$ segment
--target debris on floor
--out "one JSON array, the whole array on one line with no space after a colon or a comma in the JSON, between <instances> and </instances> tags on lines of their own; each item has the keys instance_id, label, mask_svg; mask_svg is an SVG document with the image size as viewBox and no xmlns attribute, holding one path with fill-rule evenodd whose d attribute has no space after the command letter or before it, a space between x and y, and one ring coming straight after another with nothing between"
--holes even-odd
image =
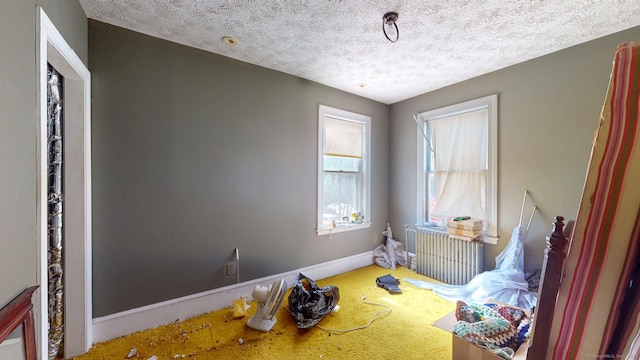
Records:
<instances>
[{"instance_id":1,"label":"debris on floor","mask_svg":"<svg viewBox=\"0 0 640 360\"><path fill-rule=\"evenodd\" d=\"M377 278L376 281L377 286L383 288L393 294L400 293L402 293L402 291L399 287L400 281L396 278L391 275L392 274L388 274Z\"/></svg>"},{"instance_id":2,"label":"debris on floor","mask_svg":"<svg viewBox=\"0 0 640 360\"><path fill-rule=\"evenodd\" d=\"M137 347L136 349L135 347L131 349L127 356L127 358L131 358L135 356L137 356L138 352L137 354Z\"/></svg>"},{"instance_id":3,"label":"debris on floor","mask_svg":"<svg viewBox=\"0 0 640 360\"><path fill-rule=\"evenodd\" d=\"M246 301L246 297L243 296L243 297L233 301L233 318L235 319L244 317L247 313L247 308L248 310L249 306Z\"/></svg>"}]
</instances>

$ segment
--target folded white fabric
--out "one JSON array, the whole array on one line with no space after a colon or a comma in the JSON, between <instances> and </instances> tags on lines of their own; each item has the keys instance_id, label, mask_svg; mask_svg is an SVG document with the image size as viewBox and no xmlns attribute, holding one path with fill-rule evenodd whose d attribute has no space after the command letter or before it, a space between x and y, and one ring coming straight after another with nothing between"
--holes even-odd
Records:
<instances>
[{"instance_id":1,"label":"folded white fabric","mask_svg":"<svg viewBox=\"0 0 640 360\"><path fill-rule=\"evenodd\" d=\"M387 222L387 228L381 233L386 237L386 241L382 244L376 247L373 251L374 262L379 266L386 268L396 269L396 264L403 266L406 266L407 262L407 254L403 247L402 243L393 239L392 231L390 226Z\"/></svg>"}]
</instances>

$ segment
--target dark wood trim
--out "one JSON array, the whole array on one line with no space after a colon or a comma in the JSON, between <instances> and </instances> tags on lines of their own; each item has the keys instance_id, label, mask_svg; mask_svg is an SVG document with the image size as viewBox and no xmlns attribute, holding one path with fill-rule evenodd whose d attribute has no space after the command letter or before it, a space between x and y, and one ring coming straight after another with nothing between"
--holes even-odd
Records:
<instances>
[{"instance_id":1,"label":"dark wood trim","mask_svg":"<svg viewBox=\"0 0 640 360\"><path fill-rule=\"evenodd\" d=\"M26 289L0 310L0 343L4 341L18 326L23 325L23 335L25 347L26 360L36 360L37 358L34 320L33 315L32 295L38 288L38 286L33 286Z\"/></svg>"},{"instance_id":2,"label":"dark wood trim","mask_svg":"<svg viewBox=\"0 0 640 360\"><path fill-rule=\"evenodd\" d=\"M534 330L532 339L527 355L527 359L537 360L546 358L547 349L549 342L550 331L554 314L557 296L562 276L563 263L566 256L565 249L567 245L568 241L563 231L564 224L562 216L556 216L554 225L554 229L547 243L543 264L540 284L539 286L537 303L534 313Z\"/></svg>"}]
</instances>

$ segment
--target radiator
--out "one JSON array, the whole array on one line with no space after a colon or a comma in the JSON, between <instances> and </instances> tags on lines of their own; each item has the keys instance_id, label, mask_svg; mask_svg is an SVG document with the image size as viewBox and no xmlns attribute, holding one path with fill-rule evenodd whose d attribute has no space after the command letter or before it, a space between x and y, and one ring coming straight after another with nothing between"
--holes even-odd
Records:
<instances>
[{"instance_id":1,"label":"radiator","mask_svg":"<svg viewBox=\"0 0 640 360\"><path fill-rule=\"evenodd\" d=\"M477 275L483 271L483 241L468 241L449 237L447 233L419 229L416 233L416 272L447 283L455 285L462 285L467 283Z\"/></svg>"}]
</instances>

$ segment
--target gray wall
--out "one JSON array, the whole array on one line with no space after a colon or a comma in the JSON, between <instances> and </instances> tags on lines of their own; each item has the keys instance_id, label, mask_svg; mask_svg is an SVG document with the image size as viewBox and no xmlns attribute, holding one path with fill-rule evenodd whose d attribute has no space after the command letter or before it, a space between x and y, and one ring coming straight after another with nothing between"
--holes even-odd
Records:
<instances>
[{"instance_id":1,"label":"gray wall","mask_svg":"<svg viewBox=\"0 0 640 360\"><path fill-rule=\"evenodd\" d=\"M4 170L0 176L0 306L5 304L27 286L36 283L36 152L35 5L40 3L69 44L92 71L93 89L94 317L233 283L236 279L223 277L222 268L236 247L240 247L242 281L368 251L381 240L380 232L388 213L397 237L403 240L402 224L415 224L416 134L412 114L493 93L500 95L500 149L499 192L501 243L487 248L487 267L492 268L494 256L502 249L517 222L523 190L528 188L541 211L527 239L527 269L539 268L544 240L554 215L561 214L574 219L580 197L592 141L607 85L616 44L640 38L639 27L388 106L301 79L94 22L90 26L90 50L87 44L87 21L77 0L5 0L0 3L0 71L4 86L0 87L0 162ZM373 117L373 227L369 230L319 237L315 236L316 112L318 102Z\"/></svg>"},{"instance_id":2,"label":"gray wall","mask_svg":"<svg viewBox=\"0 0 640 360\"><path fill-rule=\"evenodd\" d=\"M36 139L38 121L36 110L36 5L41 5L49 17L78 56L86 63L87 59L87 20L82 9L77 1L65 0L2 0L0 5L0 76L2 83L0 90L0 165L3 169L0 173L0 308L27 287L36 284L37 278L36 250L38 242L36 230Z\"/></svg>"},{"instance_id":3,"label":"gray wall","mask_svg":"<svg viewBox=\"0 0 640 360\"><path fill-rule=\"evenodd\" d=\"M629 30L516 65L445 88L391 105L390 142L390 219L396 228L403 224L416 224L416 126L412 116L417 113L495 93L499 94L499 176L498 193L499 211L498 215L500 238L498 245L485 246L485 269L494 269L495 257L506 245L513 229L518 223L524 191L528 189L531 194L529 204L535 203L540 211L535 217L525 243L525 270L529 271L541 267L546 235L551 231L554 216L559 215L575 220L590 156L591 147L607 88L616 46L620 43L640 39L640 27ZM525 226L531 210L529 206L522 221Z\"/></svg>"},{"instance_id":4,"label":"gray wall","mask_svg":"<svg viewBox=\"0 0 640 360\"><path fill-rule=\"evenodd\" d=\"M92 72L93 230L93 301L95 317L235 283L235 277L224 278L224 263L232 259L234 248L239 247L241 282L372 250L382 239L381 233L387 218L388 200L389 106L288 75L90 20L89 25L89 67ZM372 116L372 228L322 237L316 236L317 111L318 103Z\"/></svg>"}]
</instances>

